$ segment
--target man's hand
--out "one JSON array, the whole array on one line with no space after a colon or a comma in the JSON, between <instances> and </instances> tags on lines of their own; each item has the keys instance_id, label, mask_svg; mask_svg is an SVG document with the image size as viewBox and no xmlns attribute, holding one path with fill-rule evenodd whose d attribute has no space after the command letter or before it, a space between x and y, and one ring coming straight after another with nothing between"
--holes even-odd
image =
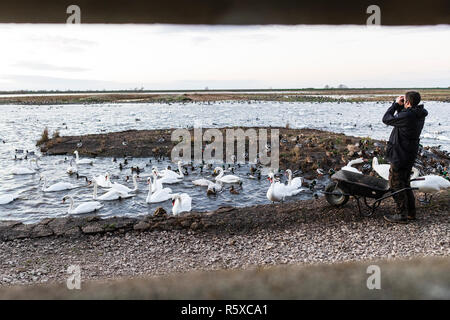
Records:
<instances>
[{"instance_id":1,"label":"man's hand","mask_svg":"<svg viewBox=\"0 0 450 320\"><path fill-rule=\"evenodd\" d=\"M405 98L404 96L400 96L396 98L396 103L403 106L404 104Z\"/></svg>"}]
</instances>

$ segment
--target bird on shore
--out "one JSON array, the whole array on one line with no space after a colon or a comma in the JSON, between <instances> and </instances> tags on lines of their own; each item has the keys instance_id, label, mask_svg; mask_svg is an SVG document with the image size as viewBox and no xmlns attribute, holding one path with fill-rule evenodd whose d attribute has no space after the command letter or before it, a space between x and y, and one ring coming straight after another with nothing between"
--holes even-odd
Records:
<instances>
[{"instance_id":1,"label":"bird on shore","mask_svg":"<svg viewBox=\"0 0 450 320\"><path fill-rule=\"evenodd\" d=\"M450 181L449 181L442 177L437 175L427 175L423 176L417 178L421 180L415 180L410 182L411 188L418 188L418 191L425 193L424 199L421 199L421 202L430 203L433 195L430 196L430 198L427 198L427 194L430 193L432 194L450 188Z\"/></svg>"},{"instance_id":2,"label":"bird on shore","mask_svg":"<svg viewBox=\"0 0 450 320\"><path fill-rule=\"evenodd\" d=\"M348 171L360 174L362 174L362 172L352 166L358 164L365 162L363 158L359 158L349 161L345 166L340 169L343 170Z\"/></svg>"}]
</instances>

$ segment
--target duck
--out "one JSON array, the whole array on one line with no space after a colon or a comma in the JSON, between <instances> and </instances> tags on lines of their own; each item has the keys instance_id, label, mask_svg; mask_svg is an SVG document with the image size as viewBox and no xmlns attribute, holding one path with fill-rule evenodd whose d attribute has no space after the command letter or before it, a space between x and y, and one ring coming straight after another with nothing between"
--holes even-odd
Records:
<instances>
[{"instance_id":1,"label":"duck","mask_svg":"<svg viewBox=\"0 0 450 320\"><path fill-rule=\"evenodd\" d=\"M91 159L81 159L79 158L79 154L77 150L75 150L74 153L76 157L76 161L75 161L77 165L93 165L94 161Z\"/></svg>"},{"instance_id":2,"label":"duck","mask_svg":"<svg viewBox=\"0 0 450 320\"><path fill-rule=\"evenodd\" d=\"M241 181L241 180L238 176L232 175L224 175L224 171L222 167L216 167L214 170L214 174L217 174L218 172L218 176L216 176L215 180L224 183L237 183Z\"/></svg>"},{"instance_id":3,"label":"duck","mask_svg":"<svg viewBox=\"0 0 450 320\"><path fill-rule=\"evenodd\" d=\"M163 188L161 183L158 182L156 173L154 173L153 176L153 183L150 176L147 181L147 182L149 186L149 191L146 199L146 203L157 203L166 201L172 198L172 192L171 188Z\"/></svg>"},{"instance_id":4,"label":"duck","mask_svg":"<svg viewBox=\"0 0 450 320\"><path fill-rule=\"evenodd\" d=\"M450 182L441 176L435 175L427 175L419 177L420 180L414 180L410 182L411 188L418 188L418 191L425 193L425 198L421 202L431 203L432 194L428 200L426 193L434 193L450 188Z\"/></svg>"},{"instance_id":5,"label":"duck","mask_svg":"<svg viewBox=\"0 0 450 320\"><path fill-rule=\"evenodd\" d=\"M66 173L70 175L75 174L79 173L78 172L78 168L76 162L75 162L72 160L71 159L68 167L66 170Z\"/></svg>"},{"instance_id":6,"label":"duck","mask_svg":"<svg viewBox=\"0 0 450 320\"><path fill-rule=\"evenodd\" d=\"M114 189L110 189L104 194L100 196L98 196L98 186L96 181L94 179L93 184L94 182L93 200L110 201L111 201L126 199L130 198L134 195L126 193L123 193Z\"/></svg>"},{"instance_id":7,"label":"duck","mask_svg":"<svg viewBox=\"0 0 450 320\"><path fill-rule=\"evenodd\" d=\"M97 184L99 186L103 188L111 188L112 186L112 184L110 180L110 175L107 171L105 175L100 175L96 177L94 175L93 179Z\"/></svg>"},{"instance_id":8,"label":"duck","mask_svg":"<svg viewBox=\"0 0 450 320\"><path fill-rule=\"evenodd\" d=\"M172 206L173 204L172 212L175 216L183 212L187 212L191 211L192 202L192 198L187 194L186 193L182 193L180 194L176 194L172 195Z\"/></svg>"},{"instance_id":9,"label":"duck","mask_svg":"<svg viewBox=\"0 0 450 320\"><path fill-rule=\"evenodd\" d=\"M342 167L341 170L349 171L352 172L360 174L364 174L362 172L357 169L353 167L353 165L363 163L364 161L364 159L362 158L357 158L359 159L355 159L348 162L346 166Z\"/></svg>"},{"instance_id":10,"label":"duck","mask_svg":"<svg viewBox=\"0 0 450 320\"><path fill-rule=\"evenodd\" d=\"M232 185L230 189L230 193L236 195L240 193L237 189L234 188L234 185Z\"/></svg>"},{"instance_id":11,"label":"duck","mask_svg":"<svg viewBox=\"0 0 450 320\"><path fill-rule=\"evenodd\" d=\"M68 214L83 214L88 213L95 212L101 209L103 206L100 202L96 201L86 202L81 204L75 208L74 207L74 201L72 197L73 196L67 195L63 197L62 201L64 204L67 199L71 200L70 201L70 206L68 210Z\"/></svg>"},{"instance_id":12,"label":"duck","mask_svg":"<svg viewBox=\"0 0 450 320\"><path fill-rule=\"evenodd\" d=\"M42 191L45 192L56 192L74 189L75 188L77 188L78 187L70 183L64 182L59 182L54 184L50 186L47 185L47 180L45 176L41 174L40 179L40 180L44 182L42 187Z\"/></svg>"},{"instance_id":13,"label":"duck","mask_svg":"<svg viewBox=\"0 0 450 320\"><path fill-rule=\"evenodd\" d=\"M134 189L128 188L127 186L117 183L116 182L112 183L111 188L121 192L124 193L136 193L134 192L138 191L137 178L137 174L133 174L132 179L134 187ZM129 178L127 175L127 182Z\"/></svg>"}]
</instances>

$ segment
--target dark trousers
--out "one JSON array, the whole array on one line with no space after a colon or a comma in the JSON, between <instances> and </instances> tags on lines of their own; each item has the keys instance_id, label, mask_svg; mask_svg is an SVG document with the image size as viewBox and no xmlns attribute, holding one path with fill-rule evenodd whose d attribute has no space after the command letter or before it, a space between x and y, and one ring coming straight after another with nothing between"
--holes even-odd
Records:
<instances>
[{"instance_id":1,"label":"dark trousers","mask_svg":"<svg viewBox=\"0 0 450 320\"><path fill-rule=\"evenodd\" d=\"M412 167L403 168L399 168L391 164L390 171L389 180L389 184L392 190L395 191L410 187L410 178ZM396 203L397 209L397 213L404 215L408 214L410 216L415 217L416 213L415 202L415 198L412 190L408 190L394 195L394 199Z\"/></svg>"}]
</instances>

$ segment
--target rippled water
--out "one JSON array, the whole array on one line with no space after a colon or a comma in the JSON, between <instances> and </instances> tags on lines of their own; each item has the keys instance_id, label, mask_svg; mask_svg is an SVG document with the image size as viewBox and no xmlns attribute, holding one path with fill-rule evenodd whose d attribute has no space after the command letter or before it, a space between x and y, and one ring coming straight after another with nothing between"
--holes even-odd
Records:
<instances>
[{"instance_id":1,"label":"rippled water","mask_svg":"<svg viewBox=\"0 0 450 320\"><path fill-rule=\"evenodd\" d=\"M17 220L27 222L35 222L45 217L66 216L68 205L61 205L61 198L68 192L42 193L38 174L33 176L13 176L8 173L13 167L23 163L14 160L15 149L36 151L35 142L39 137L44 127L48 127L51 133L58 129L62 135L79 135L91 133L111 132L133 129L154 129L198 126L209 127L238 126L284 126L288 123L291 128L302 128L306 127L334 131L356 136L368 136L378 139L387 139L391 130L380 122L388 103L319 103L253 102L216 102L218 103L158 104L108 104L86 105L44 106L16 106L10 105L0 106L2 114L0 121L0 194L11 193L20 193L20 198L12 203L0 207L0 220ZM200 173L191 173L183 183L170 185L174 192L186 192L193 197L193 210L212 210L224 205L245 206L270 202L265 197L269 182L265 180L257 180L247 179L248 166L244 166L236 173L244 178L243 189L239 195L232 195L227 190L215 197L207 197L204 188L194 186L189 182L200 177ZM424 102L429 112L421 141L425 145L441 145L445 150L450 150L450 122L449 103L435 102ZM102 216L122 215L133 216L142 215L154 211L158 204L147 205L145 201L147 188L145 176L149 174L150 167L146 167L147 171L142 173L139 183L140 192L135 198L118 202L105 202L105 206L98 214ZM82 181L69 176L65 173L68 163L55 163L63 156L43 156L40 161L41 172L47 176L49 183L63 181L83 185ZM103 174L107 171L116 176L115 181L123 183L126 175L130 173L129 168L119 172L117 163L113 163L110 158L96 158L94 166L81 167L80 173L89 176ZM76 203L92 199L92 188L81 187L67 193L73 195ZM150 159L134 159L129 165L143 167L148 164ZM165 208L170 210L171 202L162 203ZM164 168L168 163L157 163L160 169ZM295 198L310 198L310 193ZM202 177L212 179L207 171Z\"/></svg>"}]
</instances>

